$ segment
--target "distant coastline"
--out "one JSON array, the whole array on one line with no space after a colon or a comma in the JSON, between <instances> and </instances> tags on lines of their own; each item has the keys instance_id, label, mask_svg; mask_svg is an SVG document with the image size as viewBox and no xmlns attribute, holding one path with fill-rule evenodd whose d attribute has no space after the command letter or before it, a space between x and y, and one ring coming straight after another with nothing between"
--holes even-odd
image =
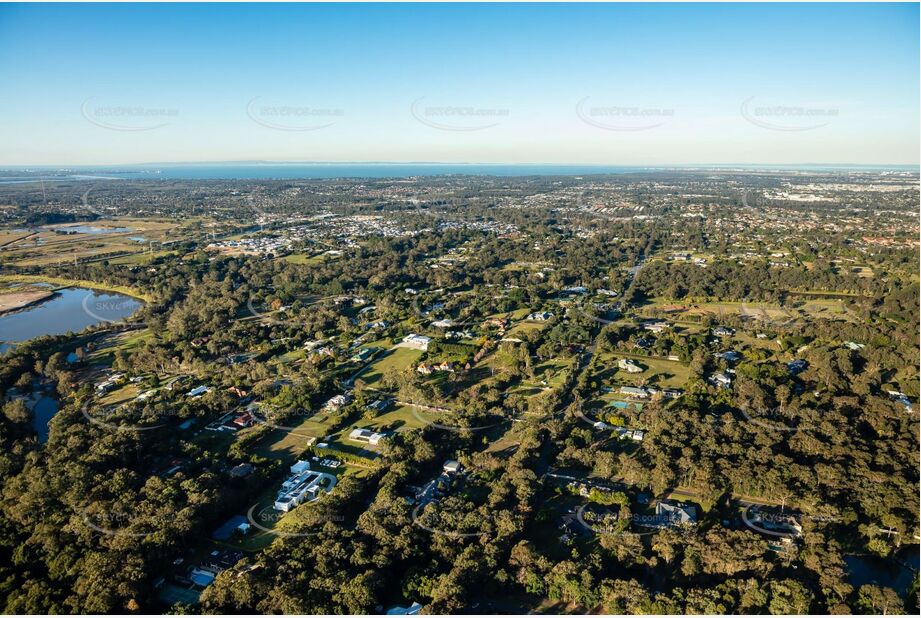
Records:
<instances>
[{"instance_id":1,"label":"distant coastline","mask_svg":"<svg viewBox=\"0 0 921 618\"><path fill-rule=\"evenodd\" d=\"M821 164L782 165L766 164L717 164L640 166L545 164L442 163L423 162L413 163L364 162L360 163L322 162L252 162L171 163L132 165L68 166L0 166L0 184L17 184L43 181L162 180L315 180L343 178L377 178L429 177L452 175L512 177L531 176L572 176L667 172L704 172L708 171L769 172L794 171L810 172L883 171L918 173L920 167L908 165L843 165Z\"/></svg>"}]
</instances>

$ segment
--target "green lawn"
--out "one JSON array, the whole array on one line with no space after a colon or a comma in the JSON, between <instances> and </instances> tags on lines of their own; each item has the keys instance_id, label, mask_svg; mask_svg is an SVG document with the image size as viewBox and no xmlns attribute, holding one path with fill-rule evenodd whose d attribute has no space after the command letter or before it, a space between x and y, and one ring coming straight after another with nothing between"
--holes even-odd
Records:
<instances>
[{"instance_id":1,"label":"green lawn","mask_svg":"<svg viewBox=\"0 0 921 618\"><path fill-rule=\"evenodd\" d=\"M624 355L610 354L599 355L598 370L593 378L603 384L614 386L629 385L634 386L647 385L659 388L683 388L690 378L690 371L687 365L681 362L650 358L642 358L631 354L638 365L645 369L639 373L630 373L617 367L617 361Z\"/></svg>"},{"instance_id":2,"label":"green lawn","mask_svg":"<svg viewBox=\"0 0 921 618\"><path fill-rule=\"evenodd\" d=\"M506 333L505 337L519 337L524 333L528 331L541 330L545 328L548 322L524 321L515 325Z\"/></svg>"},{"instance_id":3,"label":"green lawn","mask_svg":"<svg viewBox=\"0 0 921 618\"><path fill-rule=\"evenodd\" d=\"M395 405L386 412L372 419L362 418L346 430L346 434L356 427L363 427L375 430L396 431L403 431L420 428L430 424L423 419L429 418L423 411L415 410L409 406Z\"/></svg>"},{"instance_id":4,"label":"green lawn","mask_svg":"<svg viewBox=\"0 0 921 618\"><path fill-rule=\"evenodd\" d=\"M328 432L332 422L333 418L324 412L319 412L307 417L295 417L279 424L287 427L273 430L269 435L261 440L255 450L256 454L267 458L280 459L287 462L292 461L297 457L309 446L316 441L321 441Z\"/></svg>"},{"instance_id":5,"label":"green lawn","mask_svg":"<svg viewBox=\"0 0 921 618\"><path fill-rule=\"evenodd\" d=\"M97 340L97 348L87 355L87 361L94 365L111 365L114 355L118 351L122 351L129 352L146 340L153 339L153 333L148 329L140 329L120 333L108 334Z\"/></svg>"},{"instance_id":6,"label":"green lawn","mask_svg":"<svg viewBox=\"0 0 921 618\"><path fill-rule=\"evenodd\" d=\"M139 393L137 385L129 383L106 394L96 401L99 404L105 406L112 406L126 403L135 399Z\"/></svg>"},{"instance_id":7,"label":"green lawn","mask_svg":"<svg viewBox=\"0 0 921 618\"><path fill-rule=\"evenodd\" d=\"M325 261L330 257L321 253L314 255L299 253L291 254L279 258L289 263L303 265L310 264L317 264Z\"/></svg>"},{"instance_id":8,"label":"green lawn","mask_svg":"<svg viewBox=\"0 0 921 618\"><path fill-rule=\"evenodd\" d=\"M145 264L157 258L175 255L175 251L165 250L151 252L147 251L110 259L109 263L113 265L134 265Z\"/></svg>"},{"instance_id":9,"label":"green lawn","mask_svg":"<svg viewBox=\"0 0 921 618\"><path fill-rule=\"evenodd\" d=\"M305 358L306 354L305 350L301 349L291 350L272 359L275 362L282 365L286 365Z\"/></svg>"},{"instance_id":10,"label":"green lawn","mask_svg":"<svg viewBox=\"0 0 921 618\"><path fill-rule=\"evenodd\" d=\"M71 279L41 275L0 275L0 281L10 283L47 283L61 287L81 287L103 291L114 292L140 299L149 302L152 300L150 296L137 289L126 286L108 284L94 281L75 279Z\"/></svg>"},{"instance_id":11,"label":"green lawn","mask_svg":"<svg viewBox=\"0 0 921 618\"><path fill-rule=\"evenodd\" d=\"M423 353L422 351L409 348L392 348L391 350L385 351L380 354L377 360L373 363L361 374L360 378L365 384L372 385L379 381L392 367L398 371L402 371L409 367L413 367L417 364Z\"/></svg>"},{"instance_id":12,"label":"green lawn","mask_svg":"<svg viewBox=\"0 0 921 618\"><path fill-rule=\"evenodd\" d=\"M791 301L783 307L775 303L731 301L707 302L676 301L659 297L651 298L643 308L643 313L650 314L652 310L671 305L684 308L679 311L670 312L665 318L670 321L696 322L705 315L717 321L726 316L749 316L757 322L780 323L803 318L803 312L811 318L839 319L848 317L848 312L841 299L853 296L845 293L827 293L828 296L836 296L840 298L822 298L818 292L814 296L807 293L798 292L790 294L792 298L802 297Z\"/></svg>"}]
</instances>

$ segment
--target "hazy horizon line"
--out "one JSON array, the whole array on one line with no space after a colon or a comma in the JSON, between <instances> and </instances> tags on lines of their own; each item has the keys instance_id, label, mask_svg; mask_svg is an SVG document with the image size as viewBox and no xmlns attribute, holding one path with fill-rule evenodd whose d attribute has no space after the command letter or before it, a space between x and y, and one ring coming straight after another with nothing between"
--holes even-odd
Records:
<instances>
[{"instance_id":1,"label":"hazy horizon line","mask_svg":"<svg viewBox=\"0 0 921 618\"><path fill-rule=\"evenodd\" d=\"M873 168L877 169L896 168L908 168L921 170L921 163L837 163L815 162L766 163L756 162L717 162L638 164L632 163L603 163L541 162L413 161L396 161L366 160L352 161L274 160L255 159L251 160L161 161L126 163L72 163L50 164L0 164L0 169L49 169L166 166L203 166L246 165L250 166L273 165L311 166L356 165L404 166L415 165L441 166L548 167L579 167L659 169L725 167L764 167L809 168L814 167L837 168Z\"/></svg>"}]
</instances>

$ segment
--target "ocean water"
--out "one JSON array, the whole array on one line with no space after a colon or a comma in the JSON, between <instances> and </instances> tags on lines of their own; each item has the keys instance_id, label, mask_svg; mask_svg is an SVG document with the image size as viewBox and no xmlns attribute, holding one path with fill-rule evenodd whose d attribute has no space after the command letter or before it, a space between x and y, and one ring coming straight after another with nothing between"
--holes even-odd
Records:
<instances>
[{"instance_id":1,"label":"ocean water","mask_svg":"<svg viewBox=\"0 0 921 618\"><path fill-rule=\"evenodd\" d=\"M752 165L725 165L623 166L539 164L361 163L269 163L248 162L242 163L182 164L152 164L119 166L27 167L19 166L0 169L0 184L13 184L59 180L163 179L168 180L275 180L298 179L373 178L396 178L458 175L511 177L516 176L577 176L599 174L622 174L664 171L698 171L709 170L738 171L805 171L812 172L879 171L918 172L918 166L904 166Z\"/></svg>"},{"instance_id":2,"label":"ocean water","mask_svg":"<svg viewBox=\"0 0 921 618\"><path fill-rule=\"evenodd\" d=\"M450 164L270 164L199 164L77 168L33 168L32 173L39 173L45 181L57 179L79 180L100 179L164 179L168 180L201 179L239 179L243 180L359 178L394 178L449 175L475 175L508 176L609 174L649 171L657 168L601 166ZM0 182L9 184L29 182L20 171L0 170ZM38 175L32 182L39 180Z\"/></svg>"}]
</instances>

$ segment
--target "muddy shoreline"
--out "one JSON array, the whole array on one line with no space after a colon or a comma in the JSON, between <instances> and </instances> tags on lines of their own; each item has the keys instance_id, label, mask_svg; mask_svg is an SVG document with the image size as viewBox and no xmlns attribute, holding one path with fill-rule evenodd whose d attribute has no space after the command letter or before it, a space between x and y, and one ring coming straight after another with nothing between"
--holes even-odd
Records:
<instances>
[{"instance_id":1,"label":"muddy shoreline","mask_svg":"<svg viewBox=\"0 0 921 618\"><path fill-rule=\"evenodd\" d=\"M0 316L4 316L24 310L51 299L55 297L57 293L53 290L35 290L26 292L18 292L0 293Z\"/></svg>"}]
</instances>

